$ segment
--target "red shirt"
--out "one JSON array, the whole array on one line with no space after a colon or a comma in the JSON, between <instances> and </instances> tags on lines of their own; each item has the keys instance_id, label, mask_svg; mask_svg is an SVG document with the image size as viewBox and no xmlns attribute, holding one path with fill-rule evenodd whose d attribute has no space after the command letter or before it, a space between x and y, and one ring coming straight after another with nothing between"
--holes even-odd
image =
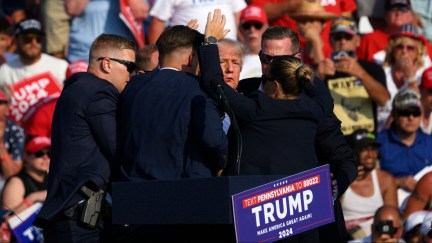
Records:
<instances>
[{"instance_id":1,"label":"red shirt","mask_svg":"<svg viewBox=\"0 0 432 243\"><path fill-rule=\"evenodd\" d=\"M360 46L357 49L357 55L360 59L368 61L375 62L373 55L382 50L386 48L390 35L382 30L378 29L371 33L363 35L361 38Z\"/></svg>"}]
</instances>

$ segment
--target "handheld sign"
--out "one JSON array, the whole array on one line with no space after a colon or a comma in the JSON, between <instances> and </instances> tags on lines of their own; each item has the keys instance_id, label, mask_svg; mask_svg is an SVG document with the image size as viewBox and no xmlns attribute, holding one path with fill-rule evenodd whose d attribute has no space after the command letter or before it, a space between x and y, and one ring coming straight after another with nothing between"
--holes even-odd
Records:
<instances>
[{"instance_id":1,"label":"handheld sign","mask_svg":"<svg viewBox=\"0 0 432 243\"><path fill-rule=\"evenodd\" d=\"M120 0L120 11L119 16L121 20L122 20L132 33L134 37L138 47L140 49L144 47L144 36L143 25L141 21L137 21L134 16L128 4L128 0Z\"/></svg>"},{"instance_id":2,"label":"handheld sign","mask_svg":"<svg viewBox=\"0 0 432 243\"><path fill-rule=\"evenodd\" d=\"M43 204L38 202L32 205L17 215L12 217L8 221L9 225L18 243L19 242L43 243L43 239L42 230L32 225L32 224L40 210Z\"/></svg>"},{"instance_id":3,"label":"handheld sign","mask_svg":"<svg viewBox=\"0 0 432 243\"><path fill-rule=\"evenodd\" d=\"M330 223L334 221L333 203L329 165L324 165L319 167L306 171L239 193L232 196L233 202L233 211L236 236L237 242L272 242L295 235L314 228Z\"/></svg>"},{"instance_id":4,"label":"handheld sign","mask_svg":"<svg viewBox=\"0 0 432 243\"><path fill-rule=\"evenodd\" d=\"M61 87L55 79L50 72L45 72L25 79L13 84L13 91L11 97L11 104L9 108L9 115L15 122L20 123L24 121L30 117L38 107L39 107L50 100L59 97L61 92Z\"/></svg>"}]
</instances>

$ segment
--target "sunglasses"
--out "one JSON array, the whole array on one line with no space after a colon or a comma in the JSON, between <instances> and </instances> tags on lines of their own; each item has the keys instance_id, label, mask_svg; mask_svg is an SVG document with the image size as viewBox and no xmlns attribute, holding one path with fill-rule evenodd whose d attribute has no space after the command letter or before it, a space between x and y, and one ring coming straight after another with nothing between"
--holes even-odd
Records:
<instances>
[{"instance_id":1,"label":"sunglasses","mask_svg":"<svg viewBox=\"0 0 432 243\"><path fill-rule=\"evenodd\" d=\"M43 151L38 151L32 154L37 158L40 158L44 156L44 155L48 155L46 156L50 157L50 150L47 150Z\"/></svg>"},{"instance_id":2,"label":"sunglasses","mask_svg":"<svg viewBox=\"0 0 432 243\"><path fill-rule=\"evenodd\" d=\"M419 117L421 115L421 111L419 110L413 110L415 111L409 110L401 110L396 113L400 116L406 117L410 117L411 115L415 117Z\"/></svg>"},{"instance_id":3,"label":"sunglasses","mask_svg":"<svg viewBox=\"0 0 432 243\"><path fill-rule=\"evenodd\" d=\"M23 42L26 44L32 43L34 39L35 39L37 43L42 43L42 37L32 36L25 36L23 37L22 38Z\"/></svg>"},{"instance_id":4,"label":"sunglasses","mask_svg":"<svg viewBox=\"0 0 432 243\"><path fill-rule=\"evenodd\" d=\"M395 45L395 50L402 51L404 49L405 49L411 52L416 50L416 46L412 45L406 45L400 44L396 46Z\"/></svg>"},{"instance_id":5,"label":"sunglasses","mask_svg":"<svg viewBox=\"0 0 432 243\"><path fill-rule=\"evenodd\" d=\"M399 11L404 13L410 11L410 8L405 6L392 6L394 7L390 7L388 10L388 11L393 12Z\"/></svg>"},{"instance_id":6,"label":"sunglasses","mask_svg":"<svg viewBox=\"0 0 432 243\"><path fill-rule=\"evenodd\" d=\"M261 63L263 64L267 64L271 63L274 59L281 59L286 58L293 57L299 53L300 53L299 51L294 53L295 54L289 55L285 55L273 56L266 54L264 54L261 50L259 53L259 58Z\"/></svg>"},{"instance_id":7,"label":"sunglasses","mask_svg":"<svg viewBox=\"0 0 432 243\"><path fill-rule=\"evenodd\" d=\"M348 35L350 34L341 33L343 34L335 34L331 37L336 41L342 41L340 40L344 39L349 41L353 39L353 35Z\"/></svg>"},{"instance_id":8,"label":"sunglasses","mask_svg":"<svg viewBox=\"0 0 432 243\"><path fill-rule=\"evenodd\" d=\"M136 70L136 66L135 62L128 61L120 59L113 58L107 57L99 57L97 60L99 61L104 59L107 58L111 60L119 63L124 65L125 66L126 66L128 72L131 73Z\"/></svg>"},{"instance_id":9,"label":"sunglasses","mask_svg":"<svg viewBox=\"0 0 432 243\"><path fill-rule=\"evenodd\" d=\"M255 29L260 30L263 26L263 24L258 22L247 22L245 23L244 23L241 25L243 29L247 30L251 28L253 25Z\"/></svg>"}]
</instances>

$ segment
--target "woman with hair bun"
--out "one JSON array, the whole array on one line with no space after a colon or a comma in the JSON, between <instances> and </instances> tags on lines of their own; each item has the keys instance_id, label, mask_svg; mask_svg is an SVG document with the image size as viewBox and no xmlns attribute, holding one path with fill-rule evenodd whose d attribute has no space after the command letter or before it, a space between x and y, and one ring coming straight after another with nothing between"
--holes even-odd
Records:
<instances>
[{"instance_id":1,"label":"woman with hair bun","mask_svg":"<svg viewBox=\"0 0 432 243\"><path fill-rule=\"evenodd\" d=\"M220 84L224 90L231 108L234 112L239 125L243 143L239 173L241 175L290 175L319 166L315 151L314 141L319 122L325 118L333 108L333 102L329 92L321 80L314 81L314 74L310 67L303 64L300 59L290 56L278 56L273 59L269 67L268 72L263 75L263 91L255 91L246 96L237 92L222 82ZM230 164L225 174L238 174L232 161L236 158L230 158Z\"/></svg>"},{"instance_id":2,"label":"woman with hair bun","mask_svg":"<svg viewBox=\"0 0 432 243\"><path fill-rule=\"evenodd\" d=\"M274 60L270 65L269 71L269 75L264 77L264 83L263 85L265 93L274 99L296 99L300 96L304 89L306 83L312 83L314 74L312 70L309 66L303 65L299 59L292 57L286 57L286 58ZM276 81L269 85L265 85L268 81Z\"/></svg>"}]
</instances>

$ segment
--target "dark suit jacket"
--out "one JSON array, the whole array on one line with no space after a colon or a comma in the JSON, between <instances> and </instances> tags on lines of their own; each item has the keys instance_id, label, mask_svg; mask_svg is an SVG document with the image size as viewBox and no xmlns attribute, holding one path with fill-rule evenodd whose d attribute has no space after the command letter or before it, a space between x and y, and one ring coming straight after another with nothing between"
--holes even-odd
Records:
<instances>
[{"instance_id":1,"label":"dark suit jacket","mask_svg":"<svg viewBox=\"0 0 432 243\"><path fill-rule=\"evenodd\" d=\"M339 197L343 194L351 183L357 176L357 168L353 154L350 147L347 143L340 129L340 122L333 112L329 112L326 118L321 120L316 132L315 143L316 154L320 164L330 164L331 170L338 183L338 187ZM326 225L320 228L320 242L346 242L346 232L343 214L339 200L335 201L335 213L336 223ZM241 80L238 87L237 91L246 95L250 95L258 89L261 83L261 78L248 78L250 79ZM216 63L209 64L205 66L201 66L201 70L203 70L207 73L213 75L213 80L216 76L220 81L222 74L217 75L218 71L214 66ZM202 47L200 50L200 58L204 60L204 56L213 51L212 55L216 55L212 49L217 49L217 47ZM228 92L227 97L232 92L221 84L226 92ZM220 59L214 57L206 60L212 60L216 62ZM210 85L206 84L206 89L211 90ZM246 140L242 132L243 141ZM282 146L278 142L275 146ZM316 79L315 83L322 81ZM266 157L264 161L269 161ZM236 105L235 102L230 105ZM304 139L301 137L295 139ZM211 73L208 69L213 70ZM259 151L259 147L255 151ZM256 96L256 93L252 95ZM313 151L307 151L310 153Z\"/></svg>"},{"instance_id":2,"label":"dark suit jacket","mask_svg":"<svg viewBox=\"0 0 432 243\"><path fill-rule=\"evenodd\" d=\"M255 91L247 95L243 95L230 88L223 80L219 79L219 83L224 91L239 124L243 142L243 148L240 169L240 175L290 175L316 167L318 163L315 153L314 141L319 122L324 119L333 108L333 103L330 94L323 83L318 81L313 84L306 84L305 93L301 94L299 98L294 100L275 100L260 91ZM218 65L217 50L199 52L202 59L210 60L200 66L203 73L211 73L211 69ZM204 74L204 80L212 79Z\"/></svg>"},{"instance_id":3,"label":"dark suit jacket","mask_svg":"<svg viewBox=\"0 0 432 243\"><path fill-rule=\"evenodd\" d=\"M331 170L335 177L338 183L338 189L340 197L345 192L352 181L354 181L357 176L357 168L354 157L350 147L346 141L340 127L341 122L337 118L333 112L330 112L327 118L321 121L318 128L315 140L316 153L320 164L330 164ZM261 78L249 78L240 81L237 91L246 95L258 89L261 83ZM321 82L316 78L314 82Z\"/></svg>"},{"instance_id":4,"label":"dark suit jacket","mask_svg":"<svg viewBox=\"0 0 432 243\"><path fill-rule=\"evenodd\" d=\"M110 163L114 163L116 150L116 116L119 93L115 87L108 81L101 79L90 73L78 73L71 77L66 83L56 106L53 119L52 132L51 160L48 178L48 192L46 200L34 224L41 225L47 221L53 221L60 212L84 198L79 191L80 187L85 184L91 186L105 189L109 186L110 172Z\"/></svg>"},{"instance_id":5,"label":"dark suit jacket","mask_svg":"<svg viewBox=\"0 0 432 243\"><path fill-rule=\"evenodd\" d=\"M121 135L120 148L122 160L122 167L121 171L126 180L133 181L159 179L170 179L210 177L215 175L216 170L224 166L220 163L226 159L228 143L223 130L219 111L214 101L209 98L200 88L198 78L194 75L187 74L183 72L170 69L161 69L153 72L135 76L129 82L121 96L121 119L120 131Z\"/></svg>"}]
</instances>

